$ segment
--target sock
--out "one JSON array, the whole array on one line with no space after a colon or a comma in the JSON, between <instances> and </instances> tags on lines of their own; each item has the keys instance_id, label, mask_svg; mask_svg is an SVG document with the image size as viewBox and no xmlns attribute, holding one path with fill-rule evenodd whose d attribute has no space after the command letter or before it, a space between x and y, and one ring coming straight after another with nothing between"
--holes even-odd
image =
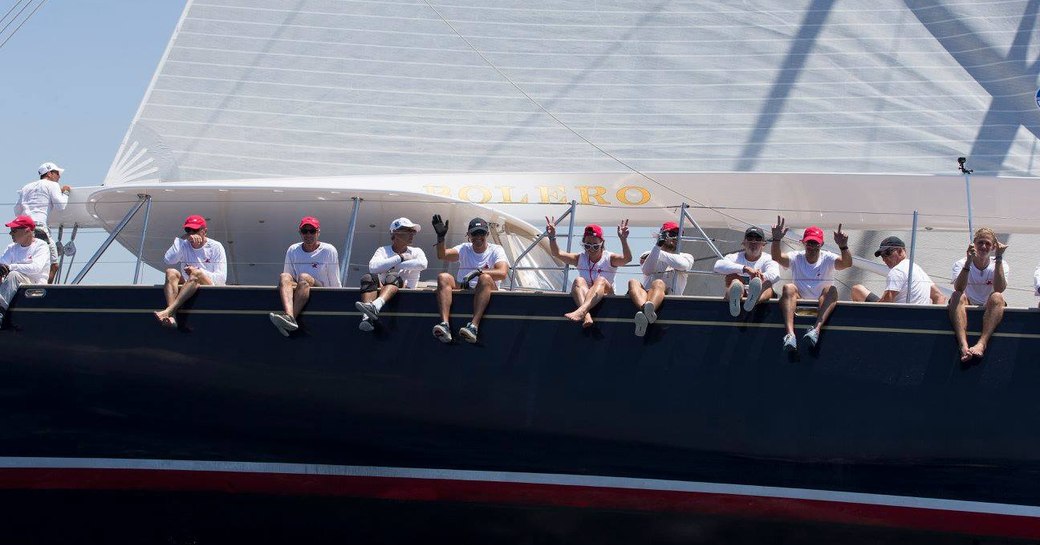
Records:
<instances>
[{"instance_id":1,"label":"sock","mask_svg":"<svg viewBox=\"0 0 1040 545\"><path fill-rule=\"evenodd\" d=\"M377 297L372 303L374 307L377 311L381 310L385 302L381 297Z\"/></svg>"}]
</instances>

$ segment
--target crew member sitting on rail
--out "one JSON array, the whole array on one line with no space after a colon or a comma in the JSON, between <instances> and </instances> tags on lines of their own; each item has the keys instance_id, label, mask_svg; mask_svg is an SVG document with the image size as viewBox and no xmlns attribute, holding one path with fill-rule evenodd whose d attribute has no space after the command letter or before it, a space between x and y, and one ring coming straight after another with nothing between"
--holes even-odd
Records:
<instances>
[{"instance_id":1,"label":"crew member sitting on rail","mask_svg":"<svg viewBox=\"0 0 1040 545\"><path fill-rule=\"evenodd\" d=\"M467 232L470 241L451 248L445 248L445 238L448 231L448 221L443 221L439 215L434 215L432 223L437 236L437 257L443 261L460 263L456 278L445 272L438 274L437 297L441 320L433 329L433 336L445 344L452 341L450 325L450 311L454 289L474 289L472 320L459 330L459 335L469 343L477 343L479 324L490 301L491 292L497 290L508 274L508 263L503 246L488 243L489 227L487 222L480 217L470 220Z\"/></svg>"},{"instance_id":2,"label":"crew member sitting on rail","mask_svg":"<svg viewBox=\"0 0 1040 545\"><path fill-rule=\"evenodd\" d=\"M952 272L954 291L950 298L948 306L950 318L959 347L961 361L966 362L974 358L981 358L994 331L1002 320L1006 303L1002 293L1007 288L1009 269L1009 265L1003 261L1003 255L1008 246L1000 243L992 229L981 227L974 234L973 243L968 246L965 258L959 260L954 264ZM969 347L966 334L967 320L966 308L969 304L982 306L984 310L982 332L976 344Z\"/></svg>"},{"instance_id":3,"label":"crew member sitting on rail","mask_svg":"<svg viewBox=\"0 0 1040 545\"><path fill-rule=\"evenodd\" d=\"M1040 265L1034 270L1034 294L1040 297Z\"/></svg>"},{"instance_id":4,"label":"crew member sitting on rail","mask_svg":"<svg viewBox=\"0 0 1040 545\"><path fill-rule=\"evenodd\" d=\"M18 197L14 208L16 215L26 215L32 217L35 222L35 237L48 243L50 258L50 268L48 278L48 283L53 283L58 267L58 249L50 234L48 226L48 216L52 209L64 210L67 206L71 187L67 185L59 186L59 181L64 170L51 162L45 162L38 167L39 178L24 185L18 192Z\"/></svg>"},{"instance_id":5,"label":"crew member sitting on rail","mask_svg":"<svg viewBox=\"0 0 1040 545\"><path fill-rule=\"evenodd\" d=\"M689 253L678 253L679 225L670 221L663 224L657 236L657 243L652 249L641 256L640 261L643 277L641 282L635 279L629 280L628 285L629 298L639 310L634 317L635 335L640 337L644 336L649 325L656 321L658 310L667 294L683 295L687 281L688 271L694 266L694 258Z\"/></svg>"},{"instance_id":6,"label":"crew member sitting on rail","mask_svg":"<svg viewBox=\"0 0 1040 545\"><path fill-rule=\"evenodd\" d=\"M306 216L300 220L298 228L302 241L291 245L287 250L282 271L279 277L279 293L284 312L271 312L269 318L283 336L288 336L299 327L296 319L308 301L311 287L341 287L338 252L332 244L319 241L320 231L320 222L316 217Z\"/></svg>"},{"instance_id":7,"label":"crew member sitting on rail","mask_svg":"<svg viewBox=\"0 0 1040 545\"><path fill-rule=\"evenodd\" d=\"M627 264L632 260L632 254L627 240L629 233L628 220L623 220L616 229L624 252L619 255L606 250L602 227L594 224L586 226L583 234L582 245L585 251L579 254L561 251L556 242L556 231L553 218L546 217L546 233L549 240L550 255L569 265L576 267L579 275L572 283L571 294L578 308L563 315L572 321L581 323L583 328L591 327L594 321L590 313L591 308L598 304L606 294L614 294L614 280L617 267Z\"/></svg>"},{"instance_id":8,"label":"crew member sitting on rail","mask_svg":"<svg viewBox=\"0 0 1040 545\"><path fill-rule=\"evenodd\" d=\"M746 294L743 309L749 313L760 301L767 301L774 296L773 286L780 276L780 267L770 254L762 251L765 245L764 231L756 226L750 226L745 232L742 244L744 251L729 254L715 262L714 272L725 275L725 297L728 301L731 316L738 317L741 309L741 297Z\"/></svg>"},{"instance_id":9,"label":"crew member sitting on rail","mask_svg":"<svg viewBox=\"0 0 1040 545\"><path fill-rule=\"evenodd\" d=\"M40 239L35 238L35 222L31 216L21 215L4 225L10 228L11 242L0 257L0 327L4 326L4 316L14 295L22 284L47 284L50 260L48 244Z\"/></svg>"},{"instance_id":10,"label":"crew member sitting on rail","mask_svg":"<svg viewBox=\"0 0 1040 545\"><path fill-rule=\"evenodd\" d=\"M921 267L915 263L912 272L912 285L908 290L908 278L910 261L908 260L904 242L896 236L884 238L874 256L881 257L883 261L890 269L887 277L885 293L879 297L860 284L853 285L851 292L852 300L858 302L889 302L928 305L926 304L946 304L946 299L939 289Z\"/></svg>"},{"instance_id":11,"label":"crew member sitting on rail","mask_svg":"<svg viewBox=\"0 0 1040 545\"><path fill-rule=\"evenodd\" d=\"M192 215L187 217L183 225L184 234L175 238L171 246L164 255L166 264L176 266L165 269L166 278L163 290L168 307L153 313L162 326L173 328L177 326L175 315L178 309L195 294L200 285L225 285L227 276L227 262L224 248L219 242L207 238L207 225L205 219L198 215Z\"/></svg>"},{"instance_id":12,"label":"crew member sitting on rail","mask_svg":"<svg viewBox=\"0 0 1040 545\"><path fill-rule=\"evenodd\" d=\"M391 244L377 248L369 264L369 272L361 277L361 301L355 303L356 308L362 312L362 319L358 326L361 331L372 332L382 308L397 292L400 288L414 289L418 284L420 273L428 267L428 262L424 252L420 247L410 245L422 227L403 216L391 222L389 227Z\"/></svg>"},{"instance_id":13,"label":"crew member sitting on rail","mask_svg":"<svg viewBox=\"0 0 1040 545\"><path fill-rule=\"evenodd\" d=\"M797 351L798 347L794 329L794 315L798 298L818 301L817 321L802 337L811 347L816 347L823 326L836 306L838 297L837 290L833 283L835 271L850 268L854 261L848 247L848 235L842 232L840 223L833 237L841 251L840 255L821 249L824 239L824 231L815 225L804 230L802 240L805 250L783 254L780 243L787 231L784 218L778 216L776 225L772 226L772 240L771 253L775 261L782 267L791 269L793 284L784 285L780 301L780 307L785 319L786 333L783 339L784 351Z\"/></svg>"}]
</instances>

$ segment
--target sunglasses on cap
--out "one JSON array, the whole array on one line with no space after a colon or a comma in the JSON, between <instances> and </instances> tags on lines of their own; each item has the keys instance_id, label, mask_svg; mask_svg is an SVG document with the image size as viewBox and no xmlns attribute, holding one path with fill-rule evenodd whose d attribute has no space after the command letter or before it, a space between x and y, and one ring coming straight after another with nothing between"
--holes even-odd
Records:
<instances>
[{"instance_id":1,"label":"sunglasses on cap","mask_svg":"<svg viewBox=\"0 0 1040 545\"><path fill-rule=\"evenodd\" d=\"M604 246L603 245L602 243L584 243L583 241L582 245L585 249L590 250L597 250Z\"/></svg>"},{"instance_id":2,"label":"sunglasses on cap","mask_svg":"<svg viewBox=\"0 0 1040 545\"><path fill-rule=\"evenodd\" d=\"M313 234L317 233L317 229L316 229L312 227L304 227L306 228L302 228L298 231L302 234Z\"/></svg>"}]
</instances>

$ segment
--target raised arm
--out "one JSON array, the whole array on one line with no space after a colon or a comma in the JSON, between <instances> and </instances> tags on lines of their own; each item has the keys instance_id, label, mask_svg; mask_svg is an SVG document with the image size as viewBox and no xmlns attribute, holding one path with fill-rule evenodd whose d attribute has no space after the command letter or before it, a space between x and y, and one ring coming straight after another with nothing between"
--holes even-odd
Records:
<instances>
[{"instance_id":1,"label":"raised arm","mask_svg":"<svg viewBox=\"0 0 1040 545\"><path fill-rule=\"evenodd\" d=\"M994 292L1001 293L1007 288L1007 279L1003 261L1003 255L1008 246L996 241L996 245L994 250L995 256L994 278L993 285Z\"/></svg>"},{"instance_id":2,"label":"raised arm","mask_svg":"<svg viewBox=\"0 0 1040 545\"><path fill-rule=\"evenodd\" d=\"M964 265L957 269L957 264L955 263L953 272L954 274L953 286L955 291L964 292L967 287L969 272L969 268L976 254L974 243L970 243L966 251L966 257Z\"/></svg>"},{"instance_id":3,"label":"raised arm","mask_svg":"<svg viewBox=\"0 0 1040 545\"><path fill-rule=\"evenodd\" d=\"M628 242L629 230L628 224L629 220L625 218L617 228L617 234L622 246L622 255L611 255L610 264L613 267L617 267L622 266L632 261L632 253Z\"/></svg>"},{"instance_id":4,"label":"raised arm","mask_svg":"<svg viewBox=\"0 0 1040 545\"><path fill-rule=\"evenodd\" d=\"M782 252L781 241L788 231L785 225L785 219L778 215L777 220L777 224L773 225L771 229L771 254L774 260L781 266L785 268L790 268L790 260L788 256Z\"/></svg>"},{"instance_id":5,"label":"raised arm","mask_svg":"<svg viewBox=\"0 0 1040 545\"><path fill-rule=\"evenodd\" d=\"M560 250L556 240L556 230L554 217L546 217L546 227L545 231L549 242L549 247L550 255L559 260L565 263L576 267L578 263L579 254L564 252Z\"/></svg>"},{"instance_id":6,"label":"raised arm","mask_svg":"<svg viewBox=\"0 0 1040 545\"><path fill-rule=\"evenodd\" d=\"M432 219L432 224L437 236L436 250L438 259L448 262L453 262L458 261L459 257L458 251L453 248L445 248L445 238L448 231L449 221L443 221L439 215L434 215Z\"/></svg>"},{"instance_id":7,"label":"raised arm","mask_svg":"<svg viewBox=\"0 0 1040 545\"><path fill-rule=\"evenodd\" d=\"M839 248L841 255L840 259L835 262L835 270L843 270L852 267L853 263L853 257L848 246L848 234L842 232L842 224L840 224L834 234L834 239Z\"/></svg>"}]
</instances>

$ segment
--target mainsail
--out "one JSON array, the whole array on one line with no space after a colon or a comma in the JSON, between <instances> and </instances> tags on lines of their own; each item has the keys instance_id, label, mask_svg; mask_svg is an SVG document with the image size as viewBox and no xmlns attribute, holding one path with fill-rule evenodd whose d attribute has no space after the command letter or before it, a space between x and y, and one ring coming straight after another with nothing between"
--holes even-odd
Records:
<instances>
[{"instance_id":1,"label":"mainsail","mask_svg":"<svg viewBox=\"0 0 1040 545\"><path fill-rule=\"evenodd\" d=\"M166 182L345 175L504 172L705 171L953 174L956 156L968 156L978 175L1037 176L1040 112L1034 100L1040 68L1036 1L957 2L879 0L871 3L815 1L684 2L617 0L608 2L469 0L211 0L189 1L169 47L107 176L106 185L140 181Z\"/></svg>"}]
</instances>

